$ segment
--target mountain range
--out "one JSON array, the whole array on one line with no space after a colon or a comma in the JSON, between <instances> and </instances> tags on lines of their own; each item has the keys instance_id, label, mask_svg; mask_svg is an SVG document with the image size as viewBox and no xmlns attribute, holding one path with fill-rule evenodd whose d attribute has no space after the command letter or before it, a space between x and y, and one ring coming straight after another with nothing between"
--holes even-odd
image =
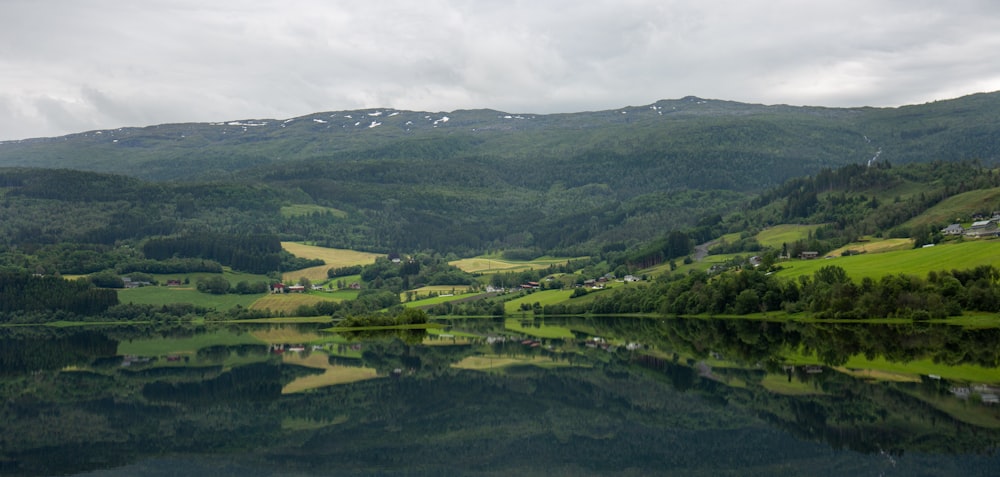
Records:
<instances>
[{"instance_id":1,"label":"mountain range","mask_svg":"<svg viewBox=\"0 0 1000 477\"><path fill-rule=\"evenodd\" d=\"M423 112L377 109L317 113L292 119L247 119L213 123L187 123L92 131L60 137L0 142L0 168L18 171L7 182L21 187L15 194L66 201L117 200L116 218L99 233L118 226L115 219L133 225L154 216L168 222L158 228L177 231L178 224L198 224L228 233L268 232L290 240L311 240L329 245L380 251L432 249L466 254L492 249L528 248L536 252L586 253L602 246L629 247L696 224L702 218L737 210L758 194L796 178L848 165L970 161L993 165L1000 156L1000 93L982 93L951 100L894 108L832 108L750 104L690 97L604 111L541 115L482 110ZM282 207L305 205L328 215L273 218ZM42 225L34 218L24 231L10 224L10 234L31 238ZM101 173L36 175L51 168ZM71 209L65 204L45 206L56 217ZM257 209L255 217L236 220L233 210L246 211ZM51 225L53 230L74 229L63 218Z\"/></svg>"}]
</instances>

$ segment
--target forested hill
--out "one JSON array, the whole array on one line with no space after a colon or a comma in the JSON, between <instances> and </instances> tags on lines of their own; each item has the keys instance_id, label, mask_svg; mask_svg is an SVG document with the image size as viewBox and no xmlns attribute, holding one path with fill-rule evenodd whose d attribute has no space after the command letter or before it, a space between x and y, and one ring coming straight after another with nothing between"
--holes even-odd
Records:
<instances>
[{"instance_id":1,"label":"forested hill","mask_svg":"<svg viewBox=\"0 0 1000 477\"><path fill-rule=\"evenodd\" d=\"M867 162L874 157L896 163L979 159L990 163L1000 157L1000 92L897 108L829 108L756 105L691 97L605 111L542 115L476 110L432 113L378 109L318 113L288 120L263 119L163 125L87 132L55 138L0 142L0 167L19 166L77 169L130 175L151 180L229 179L239 170L254 177L272 174L276 165L292 165L293 171L353 163L345 172L379 180L377 171L405 170L407 175L389 180L479 184L502 178L504 183L536 189L557 182L570 188L599 183L636 194L682 188L757 191L829 167ZM415 169L426 171L414 178Z\"/></svg>"}]
</instances>

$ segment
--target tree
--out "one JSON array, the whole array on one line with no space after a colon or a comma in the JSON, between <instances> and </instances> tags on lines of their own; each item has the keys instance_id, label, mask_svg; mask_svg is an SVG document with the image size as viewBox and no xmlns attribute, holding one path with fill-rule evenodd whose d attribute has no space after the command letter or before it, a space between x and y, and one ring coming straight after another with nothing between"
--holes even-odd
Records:
<instances>
[{"instance_id":1,"label":"tree","mask_svg":"<svg viewBox=\"0 0 1000 477\"><path fill-rule=\"evenodd\" d=\"M207 278L199 279L196 286L199 291L218 295L225 294L229 291L230 287L228 280L221 276L214 276Z\"/></svg>"}]
</instances>

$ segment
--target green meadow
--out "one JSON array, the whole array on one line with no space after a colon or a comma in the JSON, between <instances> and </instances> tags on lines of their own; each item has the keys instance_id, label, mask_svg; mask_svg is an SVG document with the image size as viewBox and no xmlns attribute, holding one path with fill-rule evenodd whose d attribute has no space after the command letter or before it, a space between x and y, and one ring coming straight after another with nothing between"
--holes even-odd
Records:
<instances>
[{"instance_id":1,"label":"green meadow","mask_svg":"<svg viewBox=\"0 0 1000 477\"><path fill-rule=\"evenodd\" d=\"M505 302L504 307L506 313L521 313L520 307L522 303L526 303L532 305L537 302L542 306L561 303L569 299L573 291L568 289L550 290L537 291L509 301Z\"/></svg>"},{"instance_id":2,"label":"green meadow","mask_svg":"<svg viewBox=\"0 0 1000 477\"><path fill-rule=\"evenodd\" d=\"M560 265L564 264L568 261L585 258L587 257L540 257L530 261L522 261L508 260L503 258L499 255L482 255L477 257L462 259L450 262L450 264L464 271L471 273L486 273L509 272L544 269L554 265Z\"/></svg>"},{"instance_id":3,"label":"green meadow","mask_svg":"<svg viewBox=\"0 0 1000 477\"><path fill-rule=\"evenodd\" d=\"M147 286L131 289L119 290L118 295L120 303L128 303L148 305L164 305L174 303L188 303L196 306L221 310L226 310L238 305L248 307L257 300L265 295L242 295L232 294L216 295L200 292L192 286L186 287Z\"/></svg>"},{"instance_id":4,"label":"green meadow","mask_svg":"<svg viewBox=\"0 0 1000 477\"><path fill-rule=\"evenodd\" d=\"M1000 240L969 240L964 242L943 244L937 246L882 253L874 253L827 259L803 260L792 260L779 263L784 268L778 272L776 276L793 279L803 275L811 275L822 267L834 265L844 269L855 281L866 277L876 279L893 274L905 274L926 277L927 273L932 271L974 268L981 265L990 265L1000 268Z\"/></svg>"}]
</instances>

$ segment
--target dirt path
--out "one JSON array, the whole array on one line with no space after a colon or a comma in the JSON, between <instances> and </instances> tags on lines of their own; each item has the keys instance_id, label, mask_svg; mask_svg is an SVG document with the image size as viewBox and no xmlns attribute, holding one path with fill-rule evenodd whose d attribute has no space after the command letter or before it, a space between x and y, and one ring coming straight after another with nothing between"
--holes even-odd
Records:
<instances>
[{"instance_id":1,"label":"dirt path","mask_svg":"<svg viewBox=\"0 0 1000 477\"><path fill-rule=\"evenodd\" d=\"M693 260L697 261L701 261L704 257L708 255L708 251L710 247L716 244L719 240L712 240L695 246L695 250L693 256Z\"/></svg>"}]
</instances>

